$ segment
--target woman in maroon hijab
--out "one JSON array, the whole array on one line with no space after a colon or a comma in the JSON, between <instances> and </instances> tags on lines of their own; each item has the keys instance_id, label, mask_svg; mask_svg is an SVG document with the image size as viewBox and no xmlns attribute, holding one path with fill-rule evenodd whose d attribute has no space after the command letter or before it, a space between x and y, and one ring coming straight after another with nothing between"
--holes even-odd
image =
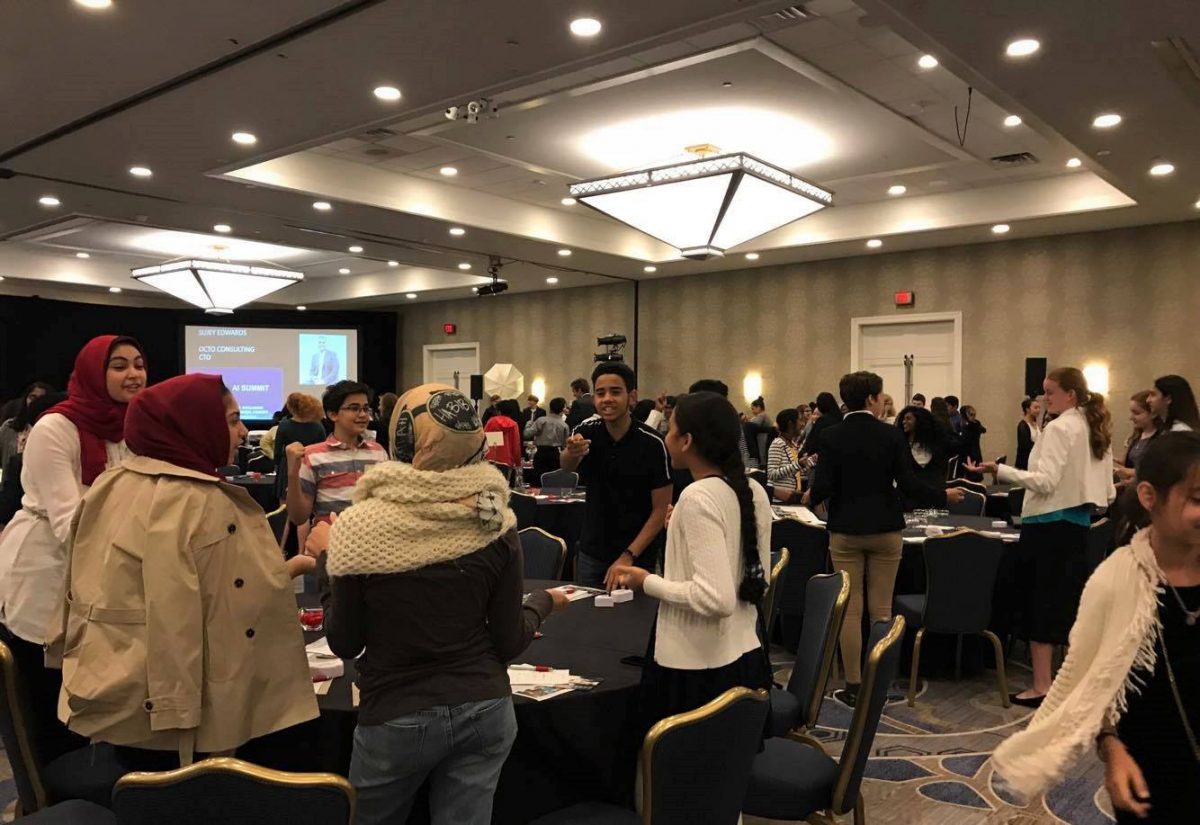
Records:
<instances>
[{"instance_id":1,"label":"woman in maroon hijab","mask_svg":"<svg viewBox=\"0 0 1200 825\"><path fill-rule=\"evenodd\" d=\"M315 560L301 555L286 564L262 510L242 487L222 482L214 468L228 464L246 433L237 402L218 376L194 374L169 379L145 391L130 404L125 424L126 441L135 455L102 476L83 498L72 528L67 575L71 595L63 623L63 683L70 730L94 741L164 753L156 755L185 765L197 754L224 753L317 716L317 711L290 576L315 568ZM134 753L124 753L124 762L135 764Z\"/></svg>"},{"instance_id":2,"label":"woman in maroon hijab","mask_svg":"<svg viewBox=\"0 0 1200 825\"><path fill-rule=\"evenodd\" d=\"M26 441L21 478L23 489L22 508L8 525L0 545L0 637L11 647L32 705L35 744L44 762L82 743L69 735L57 719L56 708L61 677L59 670L44 667L43 646L50 628L59 622L66 560L66 542L74 514L84 492L106 468L117 464L129 454L122 437L127 404L145 387L147 375L143 350L134 338L108 335L93 338L78 352L68 386L69 399L41 416Z\"/></svg>"}]
</instances>

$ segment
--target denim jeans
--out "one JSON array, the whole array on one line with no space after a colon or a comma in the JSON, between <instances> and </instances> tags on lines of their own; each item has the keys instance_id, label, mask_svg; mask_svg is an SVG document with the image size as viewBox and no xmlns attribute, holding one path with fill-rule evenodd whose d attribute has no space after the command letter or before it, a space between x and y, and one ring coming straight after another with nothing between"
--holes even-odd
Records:
<instances>
[{"instance_id":1,"label":"denim jeans","mask_svg":"<svg viewBox=\"0 0 1200 825\"><path fill-rule=\"evenodd\" d=\"M418 789L429 780L431 825L473 825L490 822L497 779L516 737L516 720L511 696L449 707L438 706L394 719L380 725L359 725L356 729L349 777L357 792L356 825L402 825L406 822Z\"/></svg>"}]
</instances>

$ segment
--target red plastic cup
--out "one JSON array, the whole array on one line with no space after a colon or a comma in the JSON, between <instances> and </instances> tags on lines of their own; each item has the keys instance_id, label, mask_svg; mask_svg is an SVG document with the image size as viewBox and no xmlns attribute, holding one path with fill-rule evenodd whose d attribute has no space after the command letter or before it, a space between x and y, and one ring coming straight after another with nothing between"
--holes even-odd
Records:
<instances>
[{"instance_id":1,"label":"red plastic cup","mask_svg":"<svg viewBox=\"0 0 1200 825\"><path fill-rule=\"evenodd\" d=\"M303 608L299 610L299 617L302 628L306 631L321 631L323 628L324 608L316 607L318 608Z\"/></svg>"}]
</instances>

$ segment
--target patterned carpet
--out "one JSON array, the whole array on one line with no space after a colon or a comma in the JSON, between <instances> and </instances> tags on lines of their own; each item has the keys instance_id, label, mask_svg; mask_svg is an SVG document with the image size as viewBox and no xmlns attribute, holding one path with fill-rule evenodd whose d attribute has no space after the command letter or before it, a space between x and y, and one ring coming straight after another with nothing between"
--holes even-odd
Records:
<instances>
[{"instance_id":1,"label":"patterned carpet","mask_svg":"<svg viewBox=\"0 0 1200 825\"><path fill-rule=\"evenodd\" d=\"M1114 821L1108 796L1103 790L1103 767L1093 756L1080 764L1060 787L1024 806L995 787L989 756L998 743L1024 726L1033 711L1017 707L1002 709L995 680L990 672L960 681L937 679L923 683L914 708L908 707L903 698L904 685L896 684L878 731L863 786L868 822L872 825L912 825L1038 825L1056 823L1075 825L1111 825ZM839 755L853 711L828 697L822 708L819 727L814 734L834 758ZM1011 673L1012 691L1023 689L1026 672ZM745 825L767 825L776 821L745 817ZM789 672L785 668L777 673L777 679L785 679Z\"/></svg>"}]
</instances>

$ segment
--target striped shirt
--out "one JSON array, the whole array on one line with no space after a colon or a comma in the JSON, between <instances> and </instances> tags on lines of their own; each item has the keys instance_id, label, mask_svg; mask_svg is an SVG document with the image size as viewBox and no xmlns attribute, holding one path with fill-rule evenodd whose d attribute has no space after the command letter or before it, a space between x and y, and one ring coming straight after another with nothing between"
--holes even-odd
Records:
<instances>
[{"instance_id":1,"label":"striped shirt","mask_svg":"<svg viewBox=\"0 0 1200 825\"><path fill-rule=\"evenodd\" d=\"M776 489L796 490L796 477L801 470L799 455L794 445L789 443L785 437L778 437L770 443L768 454L767 478Z\"/></svg>"},{"instance_id":2,"label":"striped shirt","mask_svg":"<svg viewBox=\"0 0 1200 825\"><path fill-rule=\"evenodd\" d=\"M332 513L339 513L351 505L355 486L363 474L374 464L388 459L386 451L376 442L360 438L356 446L347 445L331 436L323 442L306 447L298 475L303 494L313 500L312 517L315 521L328 521Z\"/></svg>"}]
</instances>

